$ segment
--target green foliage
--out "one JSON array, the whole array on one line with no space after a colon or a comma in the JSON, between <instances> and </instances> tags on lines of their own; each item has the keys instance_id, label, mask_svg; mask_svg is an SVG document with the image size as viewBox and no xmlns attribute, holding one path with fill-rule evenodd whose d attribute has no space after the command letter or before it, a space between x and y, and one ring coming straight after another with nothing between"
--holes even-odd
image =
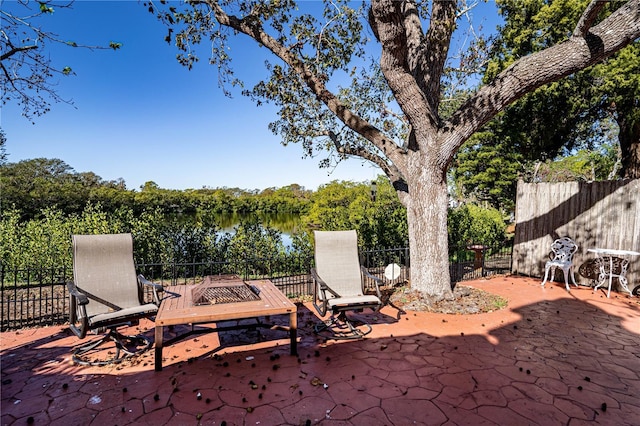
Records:
<instances>
[{"instance_id":1,"label":"green foliage","mask_svg":"<svg viewBox=\"0 0 640 426\"><path fill-rule=\"evenodd\" d=\"M139 214L145 210L160 209L163 214L186 215L213 215L223 213L303 213L309 205L311 192L296 184L280 188L268 188L261 192L235 188L172 190L160 188L156 183L149 181L139 191L127 190L123 180L107 181L91 172L77 172L62 160L56 159L37 158L13 163L0 162L0 205L13 206L22 212L25 220L35 218L43 205L56 206L66 215L80 214L89 203L100 204L105 212L113 213L120 208L130 208Z\"/></svg>"},{"instance_id":2,"label":"green foliage","mask_svg":"<svg viewBox=\"0 0 640 426\"><path fill-rule=\"evenodd\" d=\"M22 249L21 255L25 261L29 262L30 267L35 265L45 268L56 268L64 266L70 266L69 258L71 253L69 242L69 237L73 229L73 222L67 222L59 210L55 210L50 208L46 208L42 211L41 218L26 223L24 227L21 241ZM32 263L36 260L40 261L36 264Z\"/></svg>"},{"instance_id":3,"label":"green foliage","mask_svg":"<svg viewBox=\"0 0 640 426\"><path fill-rule=\"evenodd\" d=\"M367 209L365 217L358 231L363 234L363 242L362 247L367 248L381 248L406 247L408 240L408 232L406 208L400 202L396 192L387 178L383 176L379 176L376 180L376 190L375 199L369 209Z\"/></svg>"},{"instance_id":4,"label":"green foliage","mask_svg":"<svg viewBox=\"0 0 640 426\"><path fill-rule=\"evenodd\" d=\"M314 248L312 239L309 233L305 230L294 232L291 236L291 251L297 254L302 259L306 258L310 259L313 258L314 252Z\"/></svg>"},{"instance_id":5,"label":"green foliage","mask_svg":"<svg viewBox=\"0 0 640 426\"><path fill-rule=\"evenodd\" d=\"M49 6L48 5L48 4L43 2L39 2L39 9L41 13L49 14L53 14L54 12L54 11L53 7Z\"/></svg>"},{"instance_id":6,"label":"green foliage","mask_svg":"<svg viewBox=\"0 0 640 426\"><path fill-rule=\"evenodd\" d=\"M464 202L487 202L494 208L507 212L512 211L515 206L515 191L518 178L525 170L522 154L515 147L518 143L507 136L502 137L489 125L487 130L475 134L463 145L456 155L451 171L456 187L458 200Z\"/></svg>"},{"instance_id":7,"label":"green foliage","mask_svg":"<svg viewBox=\"0 0 640 426\"><path fill-rule=\"evenodd\" d=\"M361 183L332 181L331 183L320 186L312 198L313 203L310 209L303 219L303 222L310 228L315 228L325 230L338 230L351 229L355 222L361 221L364 216L364 212L362 206L370 196L368 187Z\"/></svg>"},{"instance_id":8,"label":"green foliage","mask_svg":"<svg viewBox=\"0 0 640 426\"><path fill-rule=\"evenodd\" d=\"M39 218L24 222L20 222L20 211L13 209L4 210L0 219L0 230L2 234L0 238L0 262L7 267L17 269L32 267L56 268L70 265L71 248L69 238L73 224L65 219L60 211L50 208L44 208Z\"/></svg>"},{"instance_id":9,"label":"green foliage","mask_svg":"<svg viewBox=\"0 0 640 426\"><path fill-rule=\"evenodd\" d=\"M0 263L5 265L10 268L16 268L20 263L21 253L20 238L22 234L23 224L20 223L20 212L14 208L11 209L5 208L0 211Z\"/></svg>"},{"instance_id":10,"label":"green foliage","mask_svg":"<svg viewBox=\"0 0 640 426\"><path fill-rule=\"evenodd\" d=\"M628 123L640 122L639 107L629 108L628 102L640 96L640 58L639 43L634 43L602 63L559 81L545 85L510 106L465 143L456 155L451 172L459 200L463 202L487 202L504 212L513 211L517 178L539 181L602 180L616 178L619 167L614 148L609 144L611 114ZM488 65L484 82L489 81L518 58L543 49L566 39L589 1L499 0L498 5L505 20L497 50Z\"/></svg>"},{"instance_id":11,"label":"green foliage","mask_svg":"<svg viewBox=\"0 0 640 426\"><path fill-rule=\"evenodd\" d=\"M286 249L283 243L281 233L273 228L266 227L257 221L244 221L235 227L232 235L227 234L223 239L226 249L225 256L237 262L243 262L249 259L250 275L270 275L272 270L272 263L280 264L279 260L286 255Z\"/></svg>"},{"instance_id":12,"label":"green foliage","mask_svg":"<svg viewBox=\"0 0 640 426\"><path fill-rule=\"evenodd\" d=\"M210 216L196 216L187 219L170 215L158 208L136 213L132 208L122 207L110 214L99 204L90 204L79 214L66 215L59 209L47 208L37 212L35 219L23 220L21 212L16 209L4 209L0 217L0 264L12 269L37 268L71 268L71 234L132 233L134 241L134 254L138 264L163 264L199 262L209 260L230 262L235 271L248 267L244 272L250 275L268 275L288 272L297 273L307 267L301 263L313 256L313 243L309 233L304 228L292 234L292 245L288 250L284 245L281 233L257 220L241 222L232 233L223 233ZM333 182L321 188L313 197L316 201L305 218L306 223L323 230L344 229L357 229L361 247L366 249L400 247L406 245L407 235L406 214L387 178L379 177L376 181L376 197L372 199L371 186L365 183ZM452 244L472 242L480 242L491 245L501 242L504 236L504 222L496 209L484 209L474 205L466 205L450 212L449 233Z\"/></svg>"},{"instance_id":13,"label":"green foliage","mask_svg":"<svg viewBox=\"0 0 640 426\"><path fill-rule=\"evenodd\" d=\"M335 230L355 229L358 233L359 245L365 248L388 247L398 247L406 244L408 232L406 221L406 210L400 203L396 193L387 179L381 176L377 178L375 200L372 199L372 186L366 183L342 182L334 181L319 188L312 198L312 205L307 213L303 218L303 222L308 229Z\"/></svg>"},{"instance_id":14,"label":"green foliage","mask_svg":"<svg viewBox=\"0 0 640 426\"><path fill-rule=\"evenodd\" d=\"M640 97L640 42L636 41L602 62L556 82L543 86L506 108L502 117L493 124L498 137L508 137L515 142L514 148L530 165L535 160L548 160L578 149L591 149L606 137L606 121L613 118L620 128L620 143L623 153L632 150L631 146L640 140L640 115L638 101ZM485 82L489 81L517 59L566 40L573 30L589 0L564 0L549 2L541 0L498 0L497 5L506 22L500 29L500 43L495 45L495 52L487 67ZM623 156L622 173L629 173L632 169L640 170L640 165L634 165L633 155ZM601 15L606 16L619 7L619 2L609 2Z\"/></svg>"},{"instance_id":15,"label":"green foliage","mask_svg":"<svg viewBox=\"0 0 640 426\"><path fill-rule=\"evenodd\" d=\"M159 208L136 214L131 209L122 208L113 214L108 214L98 205L88 205L82 213L65 216L62 211L54 208L47 208L40 211L35 219L21 220L21 212L15 209L4 209L0 218L0 264L11 269L42 268L67 268L68 272L72 265L71 234L99 234L131 232L134 242L134 254L138 264L163 264L201 262L206 260L227 261L237 265L243 264L247 259L254 260L251 273L256 274L270 273L273 262L286 263L287 256L294 255L286 250L279 231L264 226L259 222L245 222L239 225L232 234L221 234L215 224L205 223L199 220L179 220L162 213ZM296 246L305 249L308 254L309 245L300 235L296 240Z\"/></svg>"},{"instance_id":16,"label":"green foliage","mask_svg":"<svg viewBox=\"0 0 640 426\"><path fill-rule=\"evenodd\" d=\"M575 154L567 156L555 161L548 161L539 165L534 176L532 176L532 180L536 182L592 181L606 180L611 179L615 172L615 168L617 163L617 151L615 146L611 145L603 145L597 150L579 150Z\"/></svg>"},{"instance_id":17,"label":"green foliage","mask_svg":"<svg viewBox=\"0 0 640 426\"><path fill-rule=\"evenodd\" d=\"M466 204L450 210L448 217L448 229L450 245L454 250L459 243L463 245L470 244L483 244L489 246L495 246L500 244L504 241L506 225L500 212L494 208L485 208L472 204Z\"/></svg>"},{"instance_id":18,"label":"green foliage","mask_svg":"<svg viewBox=\"0 0 640 426\"><path fill-rule=\"evenodd\" d=\"M156 208L157 209L147 210L133 217L130 223L130 231L133 237L135 247L134 252L137 261L142 263L159 262L166 262L170 260L169 250L167 246L167 242L163 239L163 228L165 225L164 216L160 210Z\"/></svg>"}]
</instances>

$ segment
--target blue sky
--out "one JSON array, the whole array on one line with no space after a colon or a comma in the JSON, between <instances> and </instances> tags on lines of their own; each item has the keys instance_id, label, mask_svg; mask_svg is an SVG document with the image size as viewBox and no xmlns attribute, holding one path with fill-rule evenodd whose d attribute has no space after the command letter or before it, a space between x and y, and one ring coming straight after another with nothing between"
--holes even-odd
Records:
<instances>
[{"instance_id":1,"label":"blue sky","mask_svg":"<svg viewBox=\"0 0 640 426\"><path fill-rule=\"evenodd\" d=\"M60 38L88 45L107 45L111 40L122 43L121 50L90 50L57 46L50 49L52 61L59 69L69 65L77 75L56 78L58 95L73 101L74 107L64 103L53 104L50 112L36 119L34 124L22 117L20 109L14 104L2 106L0 122L7 138L6 149L9 162L41 157L61 159L78 172L92 171L106 180L124 179L129 189L137 189L147 181L153 181L163 188L178 189L209 187L238 187L246 189L263 189L296 183L314 190L320 185L335 180L366 181L376 177L380 171L368 163L353 159L342 162L333 170L318 168L319 159L303 157L301 146L281 146L279 137L271 133L266 125L275 118L275 109L268 105L259 107L236 92L230 100L218 87L216 69L208 64L205 56L190 72L175 61L177 50L163 40L167 30L138 1L83 1L75 1L72 9L58 9L43 28L58 34ZM234 71L250 84L265 75L262 65L267 53L248 38L237 40L232 53ZM3 8L16 7L16 2L4 0Z\"/></svg>"}]
</instances>

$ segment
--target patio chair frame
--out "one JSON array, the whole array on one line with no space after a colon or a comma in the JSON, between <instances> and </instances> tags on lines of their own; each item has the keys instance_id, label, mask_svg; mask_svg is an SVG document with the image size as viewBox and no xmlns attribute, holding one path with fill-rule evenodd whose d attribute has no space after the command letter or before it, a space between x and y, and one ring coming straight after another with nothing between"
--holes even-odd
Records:
<instances>
[{"instance_id":1,"label":"patio chair frame","mask_svg":"<svg viewBox=\"0 0 640 426\"><path fill-rule=\"evenodd\" d=\"M331 317L325 321L314 326L314 333L333 339L361 339L372 331L371 326L363 321L357 321L348 317L347 312L352 311L360 312L367 308L378 311L383 305L380 287L383 283L381 279L370 274L366 268L359 264L359 258L357 254L357 238L356 231L315 231L316 243L316 267L311 269L311 274L313 281L313 304L318 313L323 317L330 311ZM318 262L320 257L318 253L317 240L330 233L339 237L348 245L345 250L350 251L355 249L355 259L348 259L355 265L355 261L359 270L359 284L353 284L353 288L359 286L358 291L351 294L341 294L327 283L318 271ZM367 294L365 287L365 278L371 279L374 284L375 294ZM330 265L320 265L326 269Z\"/></svg>"},{"instance_id":2,"label":"patio chair frame","mask_svg":"<svg viewBox=\"0 0 640 426\"><path fill-rule=\"evenodd\" d=\"M77 235L72 236L74 251L74 281L66 283L70 296L70 305L69 328L78 338L83 339L90 333L106 333L99 339L88 342L75 349L72 356L73 362L80 365L105 365L120 362L124 359L141 353L149 349L153 342L148 338L142 335L126 336L116 330L120 327L138 325L140 319L153 317L157 312L163 287L149 281L142 275L135 275L131 234L104 234L91 236ZM114 257L125 258L131 255L131 260L125 264L108 264L112 268L122 269L122 275L118 278L127 278L136 289L137 300L131 301L126 307L119 306L103 294L105 290L93 289L92 285L109 282L103 278L90 279L77 271L78 257L95 255L93 251L98 250L102 241L125 252ZM105 360L88 361L84 357L104 344L111 341L115 342L115 355ZM153 303L144 303L144 287L151 288L153 296ZM107 254L105 258L106 263L113 259ZM82 259L83 263L88 259Z\"/></svg>"}]
</instances>

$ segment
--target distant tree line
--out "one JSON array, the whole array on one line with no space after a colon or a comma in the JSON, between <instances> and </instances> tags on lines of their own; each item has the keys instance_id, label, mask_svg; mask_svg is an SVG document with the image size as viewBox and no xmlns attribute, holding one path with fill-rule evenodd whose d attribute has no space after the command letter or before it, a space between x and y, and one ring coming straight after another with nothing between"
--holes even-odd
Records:
<instances>
[{"instance_id":1,"label":"distant tree line","mask_svg":"<svg viewBox=\"0 0 640 426\"><path fill-rule=\"evenodd\" d=\"M13 163L1 164L0 185L0 204L5 208L14 208L21 212L21 220L36 219L44 207L58 208L65 215L80 214L88 204L100 204L104 212L112 213L121 208L130 208L136 215L154 208L166 214L195 214L202 211L217 213L263 213L286 212L301 214L305 212L309 205L311 192L296 184L280 188L268 188L261 191L236 188L208 188L181 190L163 189L153 182L146 182L139 191L127 189L123 179L107 181L92 172L77 172L70 166L60 159L37 158Z\"/></svg>"}]
</instances>

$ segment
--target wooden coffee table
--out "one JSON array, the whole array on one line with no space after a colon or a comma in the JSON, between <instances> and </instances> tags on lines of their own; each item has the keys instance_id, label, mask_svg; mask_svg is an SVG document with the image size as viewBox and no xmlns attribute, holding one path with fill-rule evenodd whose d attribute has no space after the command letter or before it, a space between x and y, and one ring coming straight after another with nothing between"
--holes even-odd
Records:
<instances>
[{"instance_id":1,"label":"wooden coffee table","mask_svg":"<svg viewBox=\"0 0 640 426\"><path fill-rule=\"evenodd\" d=\"M162 371L162 351L164 343L169 345L190 335L196 333L217 332L226 330L255 327L264 327L288 331L290 336L290 349L291 355L297 355L297 307L269 280L246 281L257 290L259 300L225 303L193 304L192 291L197 285L183 285L166 287L163 299L155 319L155 371ZM262 323L200 329L194 329L196 324L214 323L224 321L257 318L274 315L284 315L289 314L289 326L284 326ZM164 342L163 338L164 326L191 324L191 331ZM233 285L239 285L243 283L239 278L219 277L206 277L203 284L224 282Z\"/></svg>"}]
</instances>

